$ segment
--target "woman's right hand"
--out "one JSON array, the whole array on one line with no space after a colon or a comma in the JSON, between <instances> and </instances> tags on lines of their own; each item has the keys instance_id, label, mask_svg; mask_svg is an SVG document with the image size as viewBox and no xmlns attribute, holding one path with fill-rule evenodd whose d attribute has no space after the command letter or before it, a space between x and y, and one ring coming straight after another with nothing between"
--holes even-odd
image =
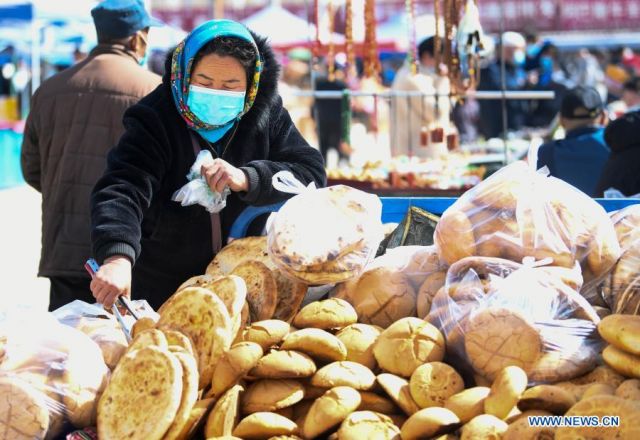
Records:
<instances>
[{"instance_id":1,"label":"woman's right hand","mask_svg":"<svg viewBox=\"0 0 640 440\"><path fill-rule=\"evenodd\" d=\"M131 292L132 264L128 258L121 256L114 256L106 259L95 276L90 285L91 290L98 303L101 303L105 308L110 309L119 296L123 295L129 297Z\"/></svg>"}]
</instances>

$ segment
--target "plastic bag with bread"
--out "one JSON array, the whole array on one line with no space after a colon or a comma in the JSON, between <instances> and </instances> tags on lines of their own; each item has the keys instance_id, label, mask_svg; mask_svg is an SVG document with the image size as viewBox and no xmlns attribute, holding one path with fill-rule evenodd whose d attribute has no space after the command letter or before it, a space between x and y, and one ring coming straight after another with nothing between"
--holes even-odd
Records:
<instances>
[{"instance_id":1,"label":"plastic bag with bread","mask_svg":"<svg viewBox=\"0 0 640 440\"><path fill-rule=\"evenodd\" d=\"M62 324L75 328L90 337L100 348L107 365L112 371L125 352L128 345L125 335L115 317L101 306L87 303L80 300L76 300L59 308L53 312L53 316ZM145 301L132 301L138 311L143 310L141 316L150 318L157 322L158 316ZM133 326L133 317L124 314L124 320L130 320L129 324Z\"/></svg>"},{"instance_id":2,"label":"plastic bag with bread","mask_svg":"<svg viewBox=\"0 0 640 440\"><path fill-rule=\"evenodd\" d=\"M59 323L51 314L25 309L16 308L8 311L5 316L0 316L0 334L3 340L4 355L0 364L0 433L4 433L3 439L29 439L33 438L52 439L60 435L67 422L78 428L95 425L98 400L108 382L109 370L104 361L100 348L89 337L77 330Z\"/></svg>"},{"instance_id":3,"label":"plastic bag with bread","mask_svg":"<svg viewBox=\"0 0 640 440\"><path fill-rule=\"evenodd\" d=\"M413 316L424 318L430 311L433 297L444 283L447 266L440 260L435 246L408 246L390 249L383 255L376 258L367 266L361 275L338 285L332 295L345 300L354 306L361 322L386 328L401 318Z\"/></svg>"},{"instance_id":4,"label":"plastic bag with bread","mask_svg":"<svg viewBox=\"0 0 640 440\"><path fill-rule=\"evenodd\" d=\"M574 288L580 286L578 266L572 269L544 266L548 261L525 260L525 265L508 260L483 257L469 257L459 261L450 267L444 287L436 294L428 320L443 332L450 362L454 362L466 375L477 374L492 380L504 368L511 365L520 367L526 372L531 383L554 382L571 379L587 372L595 366L601 343L595 332L599 317L591 305Z\"/></svg>"},{"instance_id":5,"label":"plastic bag with bread","mask_svg":"<svg viewBox=\"0 0 640 440\"><path fill-rule=\"evenodd\" d=\"M640 314L640 205L633 205L612 214L611 218L615 229L622 252L621 256L603 283L603 292L604 300L614 314Z\"/></svg>"},{"instance_id":6,"label":"plastic bag with bread","mask_svg":"<svg viewBox=\"0 0 640 440\"><path fill-rule=\"evenodd\" d=\"M366 265L373 257L384 236L381 218L382 205L378 197L346 186L341 185L325 188L305 187L289 172L278 172L273 179L274 188L281 192L297 194L286 202L275 216L268 228L268 252L273 262L286 276L310 285L332 284L350 279L360 274Z\"/></svg>"},{"instance_id":7,"label":"plastic bag with bread","mask_svg":"<svg viewBox=\"0 0 640 440\"><path fill-rule=\"evenodd\" d=\"M548 175L546 168L537 171L523 161L517 161L505 167L466 193L444 212L434 234L434 241L442 260L450 265L465 257L476 256L503 258L520 263L527 255L538 260L552 257L554 266L573 268L577 261L583 268L585 283L581 293L594 304L603 305L596 288L620 257L620 249L612 224L603 208L588 196L565 182Z\"/></svg>"}]
</instances>

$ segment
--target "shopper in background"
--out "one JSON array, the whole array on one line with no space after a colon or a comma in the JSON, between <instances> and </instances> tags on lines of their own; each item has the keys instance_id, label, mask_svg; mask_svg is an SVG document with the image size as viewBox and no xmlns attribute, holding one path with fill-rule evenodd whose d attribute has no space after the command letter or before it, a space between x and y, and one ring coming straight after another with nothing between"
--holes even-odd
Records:
<instances>
[{"instance_id":1,"label":"shopper in background","mask_svg":"<svg viewBox=\"0 0 640 440\"><path fill-rule=\"evenodd\" d=\"M626 106L628 112L634 112L640 110L640 77L634 77L626 82L623 87L622 96L622 100Z\"/></svg>"},{"instance_id":2,"label":"shopper in background","mask_svg":"<svg viewBox=\"0 0 640 440\"><path fill-rule=\"evenodd\" d=\"M160 77L140 67L146 53L149 26L159 24L146 13L142 0L107 0L97 5L92 11L99 44L83 61L44 82L33 96L31 110L26 123L22 148L22 170L26 181L42 194L42 251L38 276L48 277L51 282L49 310L54 309L76 299L94 301L89 286L91 282L82 265L91 254L90 229L90 196L92 187L104 171L107 151L115 145L124 131L122 120L124 111L160 84Z\"/></svg>"},{"instance_id":3,"label":"shopper in background","mask_svg":"<svg viewBox=\"0 0 640 440\"><path fill-rule=\"evenodd\" d=\"M337 152L340 159L346 159L348 156L348 150L343 143L342 99L338 98L315 98L313 106L313 112L317 126L319 148L326 163L329 151L333 150ZM341 92L348 88L345 77L344 66L336 61L335 70L332 78L329 77L328 69L325 67L324 74L317 79L315 85L315 89L320 92L324 91Z\"/></svg>"},{"instance_id":4,"label":"shopper in background","mask_svg":"<svg viewBox=\"0 0 640 440\"><path fill-rule=\"evenodd\" d=\"M505 90L510 91L519 91L524 89L527 79L524 67L526 59L526 41L521 34L514 32L505 32L502 36L502 48L497 48L495 61L481 71L481 79L477 90L484 90L493 91L502 90L502 77L501 60L503 55L505 62ZM503 131L502 100L481 100L480 105L480 132L487 139L501 136ZM528 111L527 100L511 100L506 101L507 113L507 129L512 130L519 130L524 127Z\"/></svg>"},{"instance_id":5,"label":"shopper in background","mask_svg":"<svg viewBox=\"0 0 640 440\"><path fill-rule=\"evenodd\" d=\"M567 182L589 195L594 195L598 181L610 153L609 149L604 139L604 129L607 119L602 100L597 90L591 87L576 87L568 92L561 103L560 122L566 132L565 138L548 143L542 146L538 153L538 168L548 166L551 175Z\"/></svg>"},{"instance_id":6,"label":"shopper in background","mask_svg":"<svg viewBox=\"0 0 640 440\"><path fill-rule=\"evenodd\" d=\"M421 147L421 129L443 128L446 132L450 130L450 114L451 110L449 81L441 66L437 66L434 51L435 38L431 37L422 41L418 47L418 54L419 62L417 74L414 75L408 62L399 70L392 84L392 92L421 92L424 96L407 97L399 96L392 98L391 131L391 151L398 155L406 155L411 151L415 156L422 157L427 154L427 150Z\"/></svg>"},{"instance_id":7,"label":"shopper in background","mask_svg":"<svg viewBox=\"0 0 640 440\"><path fill-rule=\"evenodd\" d=\"M626 114L610 123L605 130L604 137L611 150L611 154L605 165L595 193L599 197L603 197L606 190L615 189L628 197L640 194L640 110Z\"/></svg>"}]
</instances>

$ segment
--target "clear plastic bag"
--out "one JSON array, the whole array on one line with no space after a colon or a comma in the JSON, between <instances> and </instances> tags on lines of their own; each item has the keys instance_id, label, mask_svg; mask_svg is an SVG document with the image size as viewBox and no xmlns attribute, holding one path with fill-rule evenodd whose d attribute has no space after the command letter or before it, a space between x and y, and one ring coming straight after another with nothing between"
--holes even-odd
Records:
<instances>
[{"instance_id":1,"label":"clear plastic bag","mask_svg":"<svg viewBox=\"0 0 640 440\"><path fill-rule=\"evenodd\" d=\"M203 149L198 155L187 176L189 182L173 194L172 200L181 203L182 206L188 206L197 204L203 206L209 213L217 213L223 210L226 206L226 200L231 191L227 186L222 193L213 192L200 172L203 164L214 160L210 152Z\"/></svg>"},{"instance_id":2,"label":"clear plastic bag","mask_svg":"<svg viewBox=\"0 0 640 440\"><path fill-rule=\"evenodd\" d=\"M0 406L0 419L7 438L54 439L65 430L67 423L79 428L95 425L98 400L108 381L109 370L104 361L99 347L89 337L74 329L59 323L51 314L25 309L13 309L0 318L0 338L2 342L2 360L0 364L0 395L5 393Z\"/></svg>"},{"instance_id":3,"label":"clear plastic bag","mask_svg":"<svg viewBox=\"0 0 640 440\"><path fill-rule=\"evenodd\" d=\"M410 316L424 317L429 313L433 297L445 282L446 267L439 259L434 246L408 246L389 249L386 254L376 258L367 266L361 275L337 286L332 295L350 302L356 310L361 322L387 327L399 319Z\"/></svg>"},{"instance_id":4,"label":"clear plastic bag","mask_svg":"<svg viewBox=\"0 0 640 440\"><path fill-rule=\"evenodd\" d=\"M552 258L554 266L573 268L577 261L581 264L585 281L581 293L594 304L605 305L598 293L597 286L611 269L621 254L612 224L603 208L588 196L563 181L549 176L546 169L535 171L524 162L516 162L502 169L462 196L444 213L436 228L434 240L442 259L450 265L468 256L497 257L519 262L529 256L538 260Z\"/></svg>"},{"instance_id":5,"label":"clear plastic bag","mask_svg":"<svg viewBox=\"0 0 640 440\"><path fill-rule=\"evenodd\" d=\"M622 251L621 257L603 283L603 293L605 301L613 313L640 315L640 205L633 205L612 214L612 219Z\"/></svg>"},{"instance_id":6,"label":"clear plastic bag","mask_svg":"<svg viewBox=\"0 0 640 440\"><path fill-rule=\"evenodd\" d=\"M428 320L442 331L446 339L449 361L469 376L478 374L492 381L501 369L509 365L519 366L526 372L531 383L551 383L574 378L595 367L601 343L596 330L599 318L595 310L572 286L580 285L576 268L548 267L550 260L535 262L531 257L521 264L505 259L478 257L468 257L457 262L449 268L445 285L435 296Z\"/></svg>"},{"instance_id":7,"label":"clear plastic bag","mask_svg":"<svg viewBox=\"0 0 640 440\"><path fill-rule=\"evenodd\" d=\"M107 365L112 371L128 347L126 338L116 318L99 304L91 304L77 300L57 309L53 313L54 317L62 323L78 330L90 337L100 348ZM130 301L138 317L149 317L155 321L159 320L159 315L143 300ZM128 329L132 328L135 320L131 315L123 314L123 318Z\"/></svg>"},{"instance_id":8,"label":"clear plastic bag","mask_svg":"<svg viewBox=\"0 0 640 440\"><path fill-rule=\"evenodd\" d=\"M366 265L374 256L378 246L384 236L381 220L382 204L377 196L342 185L318 189L313 184L305 188L290 172L279 172L273 178L273 185L278 191L297 194L286 202L278 212L270 225L268 233L268 252L273 261L288 277L312 285L330 284L347 280L360 274Z\"/></svg>"}]
</instances>

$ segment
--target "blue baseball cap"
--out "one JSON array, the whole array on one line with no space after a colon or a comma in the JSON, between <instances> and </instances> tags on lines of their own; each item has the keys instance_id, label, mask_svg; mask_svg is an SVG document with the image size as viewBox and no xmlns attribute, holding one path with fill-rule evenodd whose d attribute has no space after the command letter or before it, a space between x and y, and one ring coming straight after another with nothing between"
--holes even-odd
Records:
<instances>
[{"instance_id":1,"label":"blue baseball cap","mask_svg":"<svg viewBox=\"0 0 640 440\"><path fill-rule=\"evenodd\" d=\"M98 35L113 38L126 38L145 28L153 26L162 26L164 23L150 16L146 10L142 0L106 0L101 2L91 10L91 12Z\"/></svg>"}]
</instances>

